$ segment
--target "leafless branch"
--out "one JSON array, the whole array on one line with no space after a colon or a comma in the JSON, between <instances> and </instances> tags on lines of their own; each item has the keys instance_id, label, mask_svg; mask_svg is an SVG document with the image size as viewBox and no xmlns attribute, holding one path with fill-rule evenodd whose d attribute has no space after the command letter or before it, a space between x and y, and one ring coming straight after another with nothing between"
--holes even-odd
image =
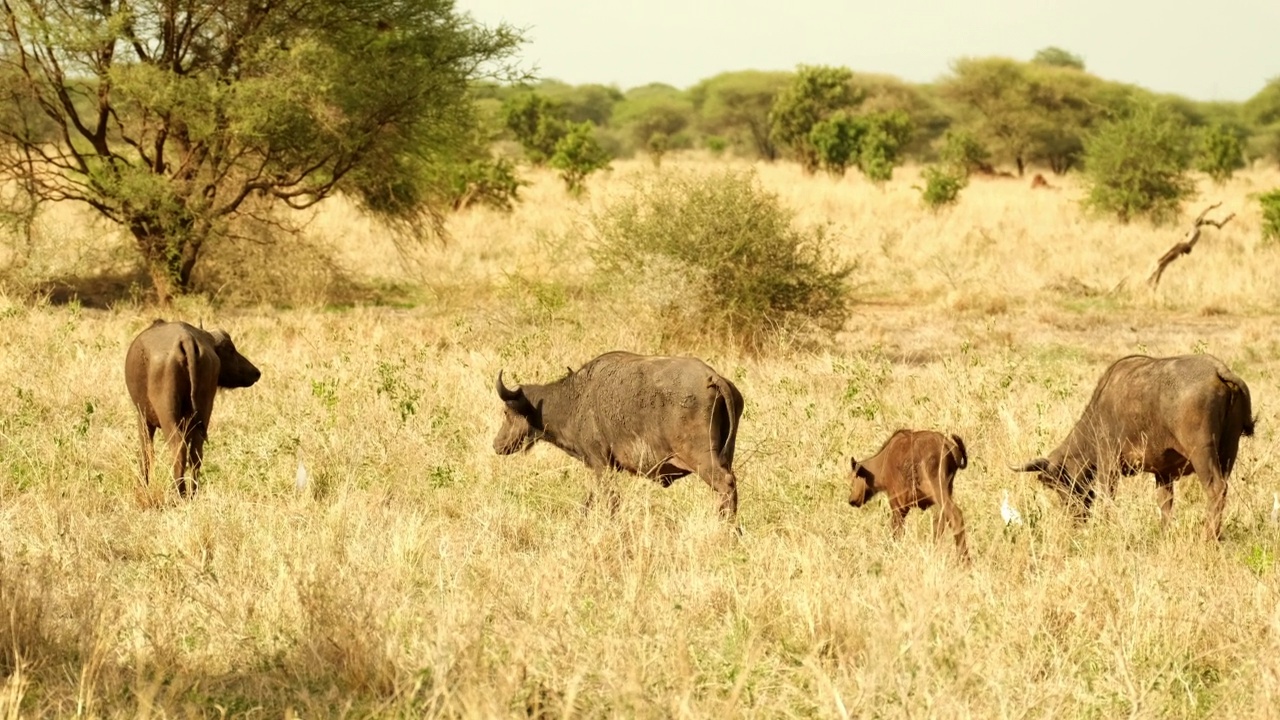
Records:
<instances>
[{"instance_id":1,"label":"leafless branch","mask_svg":"<svg viewBox=\"0 0 1280 720\"><path fill-rule=\"evenodd\" d=\"M1195 220L1193 226L1188 232L1183 242L1179 242L1169 249L1158 261L1157 266L1148 279L1148 283L1153 289L1157 287L1163 273L1168 266L1180 256L1191 253L1201 234L1201 228L1206 225L1212 225L1219 230L1234 217L1235 213L1231 213L1218 222L1207 218L1208 213L1222 205L1220 201L1210 206L1200 213Z\"/></svg>"}]
</instances>

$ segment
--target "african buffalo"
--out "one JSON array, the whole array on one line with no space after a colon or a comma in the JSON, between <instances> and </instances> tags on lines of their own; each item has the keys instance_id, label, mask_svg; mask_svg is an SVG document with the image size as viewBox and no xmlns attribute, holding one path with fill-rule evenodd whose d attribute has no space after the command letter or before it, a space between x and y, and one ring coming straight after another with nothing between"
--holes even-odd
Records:
<instances>
[{"instance_id":1,"label":"african buffalo","mask_svg":"<svg viewBox=\"0 0 1280 720\"><path fill-rule=\"evenodd\" d=\"M1055 489L1075 509L1078 520L1086 519L1095 496L1094 483L1100 481L1111 492L1118 476L1149 472L1155 474L1163 525L1172 517L1173 481L1194 471L1204 484L1209 505L1206 517L1206 535L1219 538L1228 478L1236 460L1240 437L1253 435L1254 428L1249 387L1217 358L1204 354L1157 358L1135 354L1118 360L1105 370L1080 418L1062 443L1045 458L1037 458L1014 470L1038 473L1039 481Z\"/></svg>"},{"instance_id":2,"label":"african buffalo","mask_svg":"<svg viewBox=\"0 0 1280 720\"><path fill-rule=\"evenodd\" d=\"M128 348L125 367L126 386L138 414L143 480L149 482L154 456L152 446L155 430L161 427L174 456L173 473L180 495L187 496L187 464L191 465L191 494L195 492L216 391L220 388L251 387L261 376L259 369L237 351L229 335L220 330L209 332L182 322L168 322L157 319L136 337Z\"/></svg>"},{"instance_id":3,"label":"african buffalo","mask_svg":"<svg viewBox=\"0 0 1280 720\"><path fill-rule=\"evenodd\" d=\"M505 455L527 450L543 439L581 461L600 478L606 470L617 470L657 479L665 488L679 478L695 472L719 494L721 514L731 521L736 518L738 494L732 466L738 423L743 410L743 398L734 385L702 361L691 357L644 356L616 350L599 356L557 381L546 384L527 384L508 390L499 371L495 388L504 405L504 421L493 442L495 453Z\"/></svg>"},{"instance_id":4,"label":"african buffalo","mask_svg":"<svg viewBox=\"0 0 1280 720\"><path fill-rule=\"evenodd\" d=\"M861 462L850 457L850 475L851 489L849 504L854 507L861 507L879 492L886 492L892 513L891 520L893 536L901 536L907 514L912 507L924 511L936 504L941 507L934 518L935 539L940 539L949 524L961 556L968 559L963 517L953 498L953 485L956 471L967 467L967 452L962 439L957 435L945 436L937 431L900 429L890 436L875 455Z\"/></svg>"}]
</instances>

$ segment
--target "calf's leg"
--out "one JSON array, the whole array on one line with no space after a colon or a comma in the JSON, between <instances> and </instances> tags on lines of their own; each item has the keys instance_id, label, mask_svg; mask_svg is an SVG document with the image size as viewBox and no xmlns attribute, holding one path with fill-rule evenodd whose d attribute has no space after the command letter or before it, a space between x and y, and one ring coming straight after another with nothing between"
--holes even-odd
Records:
<instances>
[{"instance_id":1,"label":"calf's leg","mask_svg":"<svg viewBox=\"0 0 1280 720\"><path fill-rule=\"evenodd\" d=\"M1155 478L1157 491L1157 498L1161 515L1161 528L1167 530L1173 515L1174 487L1174 476L1157 474Z\"/></svg>"},{"instance_id":2,"label":"calf's leg","mask_svg":"<svg viewBox=\"0 0 1280 720\"><path fill-rule=\"evenodd\" d=\"M910 507L896 507L892 507L891 522L891 534L895 540L901 539L904 531L905 520Z\"/></svg>"},{"instance_id":3,"label":"calf's leg","mask_svg":"<svg viewBox=\"0 0 1280 720\"><path fill-rule=\"evenodd\" d=\"M951 528L960 556L968 562L969 556L963 516L960 510L952 498L948 496L939 511L945 516L947 523Z\"/></svg>"}]
</instances>

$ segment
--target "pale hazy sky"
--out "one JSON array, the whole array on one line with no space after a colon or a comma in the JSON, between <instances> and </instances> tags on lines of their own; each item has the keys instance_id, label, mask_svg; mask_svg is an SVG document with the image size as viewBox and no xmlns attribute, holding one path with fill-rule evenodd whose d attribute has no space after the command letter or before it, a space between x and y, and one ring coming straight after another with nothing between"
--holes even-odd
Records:
<instances>
[{"instance_id":1,"label":"pale hazy sky","mask_svg":"<svg viewBox=\"0 0 1280 720\"><path fill-rule=\"evenodd\" d=\"M522 57L527 67L537 66L538 76L573 83L597 82L627 88L660 81L682 88L722 71L749 69L793 69L799 63L843 65L858 71L888 73L913 82L932 81L947 72L951 60L962 55L1001 55L1027 60L1040 48L1054 44L1084 57L1087 68L1100 76L1204 100L1245 100L1259 90L1269 78L1280 76L1280 0L1072 0L1066 3L1041 0L610 0L457 0L457 9L488 25L503 21L528 30Z\"/></svg>"}]
</instances>

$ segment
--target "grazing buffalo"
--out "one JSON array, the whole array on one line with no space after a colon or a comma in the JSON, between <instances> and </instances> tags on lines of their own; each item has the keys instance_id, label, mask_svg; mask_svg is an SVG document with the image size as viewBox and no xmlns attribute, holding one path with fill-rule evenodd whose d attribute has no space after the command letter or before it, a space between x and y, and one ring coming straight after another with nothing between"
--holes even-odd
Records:
<instances>
[{"instance_id":1,"label":"grazing buffalo","mask_svg":"<svg viewBox=\"0 0 1280 720\"><path fill-rule=\"evenodd\" d=\"M953 486L956 471L967 467L967 452L962 439L957 435L945 436L937 431L900 429L892 434L875 455L861 462L850 457L850 506L861 507L879 492L886 492L892 513L891 520L893 533L896 538L901 535L907 514L913 507L924 511L936 504L940 506L934 518L935 539L940 539L949 524L961 556L967 559L968 553L962 513L954 501Z\"/></svg>"},{"instance_id":2,"label":"grazing buffalo","mask_svg":"<svg viewBox=\"0 0 1280 720\"><path fill-rule=\"evenodd\" d=\"M187 470L190 463L190 492L194 495L217 388L251 387L260 377L260 370L237 351L229 335L221 330L209 332L186 323L156 320L133 340L127 351L125 370L126 385L138 414L143 480L149 482L154 457L152 444L156 428L162 429L174 456L173 473L180 496L188 496Z\"/></svg>"},{"instance_id":3,"label":"grazing buffalo","mask_svg":"<svg viewBox=\"0 0 1280 720\"><path fill-rule=\"evenodd\" d=\"M493 442L494 450L501 456L527 450L542 439L580 460L600 478L606 470L617 470L657 479L665 488L679 478L695 472L718 493L721 515L734 521L739 497L732 465L739 419L743 411L743 398L734 385L702 361L691 357L644 356L616 350L599 356L553 383L506 388L499 370L495 388L504 405L504 421Z\"/></svg>"},{"instance_id":4,"label":"grazing buffalo","mask_svg":"<svg viewBox=\"0 0 1280 720\"><path fill-rule=\"evenodd\" d=\"M1173 481L1194 471L1204 484L1209 505L1206 515L1206 535L1219 538L1228 478L1236 460L1240 437L1252 435L1254 427L1249 389L1245 382L1214 356L1203 354L1160 358L1136 354L1119 359L1104 371L1085 409L1067 437L1045 458L1037 458L1014 470L1037 473L1040 481L1056 490L1073 507L1079 520L1086 519L1095 496L1095 483L1100 481L1110 493L1118 477L1147 471L1155 475L1164 526L1172 516Z\"/></svg>"}]
</instances>

